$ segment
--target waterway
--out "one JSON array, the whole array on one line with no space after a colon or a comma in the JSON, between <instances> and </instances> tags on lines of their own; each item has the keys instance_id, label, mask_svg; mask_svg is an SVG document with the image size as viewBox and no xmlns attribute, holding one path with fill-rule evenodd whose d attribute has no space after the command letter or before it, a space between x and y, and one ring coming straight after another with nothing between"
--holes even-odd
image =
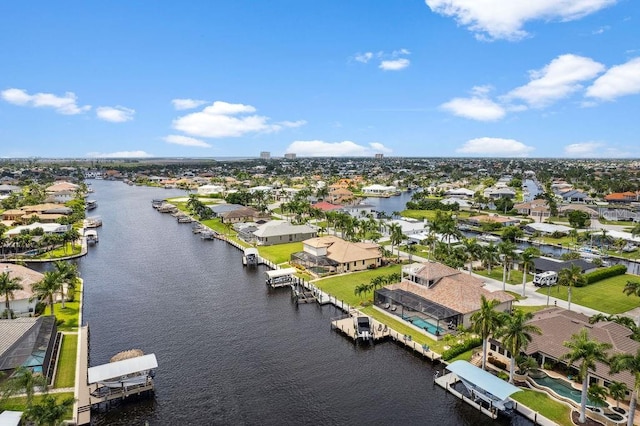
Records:
<instances>
[{"instance_id":1,"label":"waterway","mask_svg":"<svg viewBox=\"0 0 640 426\"><path fill-rule=\"evenodd\" d=\"M182 194L177 191L131 186L118 182L91 181L99 207L91 213L103 217L103 226L99 230L100 240L78 264L84 281L84 323L90 326L90 366L102 364L119 351L135 348L157 355L156 393L152 398L128 402L94 417L93 425L127 425L294 424L334 425L349 424L405 424L484 425L497 424L433 384L434 366L391 342L368 346L355 346L350 340L330 329L330 319L341 313L331 306L304 305L298 308L292 304L288 290L270 291L265 287L262 267L255 271L242 267L240 252L220 241L205 241L192 234L189 225L178 224L174 218L151 209L151 200ZM532 424L520 417L502 420L501 424Z\"/></svg>"}]
</instances>

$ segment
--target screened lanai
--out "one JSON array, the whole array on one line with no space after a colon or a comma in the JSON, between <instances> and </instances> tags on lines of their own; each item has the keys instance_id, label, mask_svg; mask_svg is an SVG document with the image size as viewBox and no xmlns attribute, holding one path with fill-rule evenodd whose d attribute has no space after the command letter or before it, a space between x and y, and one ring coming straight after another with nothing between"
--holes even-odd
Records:
<instances>
[{"instance_id":1,"label":"screened lanai","mask_svg":"<svg viewBox=\"0 0 640 426\"><path fill-rule=\"evenodd\" d=\"M376 291L374 296L375 304L408 321L430 333L437 336L445 333L447 329L455 329L462 314L452 309L407 291L400 289L393 289L383 288Z\"/></svg>"},{"instance_id":2,"label":"screened lanai","mask_svg":"<svg viewBox=\"0 0 640 426\"><path fill-rule=\"evenodd\" d=\"M301 266L317 275L322 275L336 272L339 263L325 256L317 256L307 252L303 251L291 254L290 263Z\"/></svg>"}]
</instances>

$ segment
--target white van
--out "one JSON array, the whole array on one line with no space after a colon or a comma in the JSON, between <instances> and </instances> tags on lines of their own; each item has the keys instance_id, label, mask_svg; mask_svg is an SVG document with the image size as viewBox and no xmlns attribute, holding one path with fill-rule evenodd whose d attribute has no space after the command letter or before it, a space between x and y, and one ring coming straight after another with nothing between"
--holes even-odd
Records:
<instances>
[{"instance_id":1,"label":"white van","mask_svg":"<svg viewBox=\"0 0 640 426\"><path fill-rule=\"evenodd\" d=\"M553 271L547 271L534 275L533 284L538 287L545 286L551 286L556 284L558 280L558 274Z\"/></svg>"}]
</instances>

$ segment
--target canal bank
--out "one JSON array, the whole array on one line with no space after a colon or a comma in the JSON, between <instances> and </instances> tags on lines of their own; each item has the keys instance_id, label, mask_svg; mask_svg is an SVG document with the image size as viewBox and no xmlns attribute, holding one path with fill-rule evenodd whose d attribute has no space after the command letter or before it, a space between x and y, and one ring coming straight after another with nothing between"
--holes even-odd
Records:
<instances>
[{"instance_id":1,"label":"canal bank","mask_svg":"<svg viewBox=\"0 0 640 426\"><path fill-rule=\"evenodd\" d=\"M101 364L121 350L138 347L146 353L156 353L160 367L157 372L155 397L125 404L113 410L93 416L95 425L163 424L346 424L410 424L437 423L443 425L496 424L433 385L431 364L396 345L355 346L327 325L342 312L331 306L304 305L296 308L288 291L269 290L264 284L264 267L249 269L242 266L241 253L221 241L202 240L170 216L160 215L149 207L150 200L181 195L178 191L130 186L117 182L95 181L94 186L104 222L100 243L78 262L85 283L84 322L91 325L90 366Z\"/></svg>"}]
</instances>

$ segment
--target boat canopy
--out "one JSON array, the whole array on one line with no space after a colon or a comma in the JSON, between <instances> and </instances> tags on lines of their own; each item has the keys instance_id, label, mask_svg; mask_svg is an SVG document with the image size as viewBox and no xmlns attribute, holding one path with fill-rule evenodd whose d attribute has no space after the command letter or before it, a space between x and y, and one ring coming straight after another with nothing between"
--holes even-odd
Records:
<instances>
[{"instance_id":1,"label":"boat canopy","mask_svg":"<svg viewBox=\"0 0 640 426\"><path fill-rule=\"evenodd\" d=\"M495 376L490 373L479 368L466 361L458 360L447 366L446 369L458 376L462 380L473 384L475 387L483 390L494 397L498 400L503 401L510 397L514 393L521 390L519 388Z\"/></svg>"},{"instance_id":2,"label":"boat canopy","mask_svg":"<svg viewBox=\"0 0 640 426\"><path fill-rule=\"evenodd\" d=\"M275 270L267 271L264 273L266 274L268 279L272 279L289 275L293 275L298 271L294 268L286 268L282 269L279 269Z\"/></svg>"},{"instance_id":3,"label":"boat canopy","mask_svg":"<svg viewBox=\"0 0 640 426\"><path fill-rule=\"evenodd\" d=\"M244 255L253 255L258 256L259 252L257 248L251 247L249 247L244 249Z\"/></svg>"},{"instance_id":4,"label":"boat canopy","mask_svg":"<svg viewBox=\"0 0 640 426\"><path fill-rule=\"evenodd\" d=\"M89 384L98 383L120 378L127 375L142 372L159 367L157 361L155 354L149 354L142 356L96 366L88 369L88 380Z\"/></svg>"}]
</instances>

